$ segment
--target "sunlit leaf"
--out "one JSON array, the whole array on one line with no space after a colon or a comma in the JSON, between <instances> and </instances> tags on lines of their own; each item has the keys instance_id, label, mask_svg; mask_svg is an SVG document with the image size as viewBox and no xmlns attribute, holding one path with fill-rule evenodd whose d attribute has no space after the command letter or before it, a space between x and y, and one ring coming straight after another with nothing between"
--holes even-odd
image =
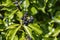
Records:
<instances>
[{"instance_id":1,"label":"sunlit leaf","mask_svg":"<svg viewBox=\"0 0 60 40\"><path fill-rule=\"evenodd\" d=\"M24 27L26 31L33 40L34 40L34 38L32 34L30 32L27 26L24 25Z\"/></svg>"},{"instance_id":2,"label":"sunlit leaf","mask_svg":"<svg viewBox=\"0 0 60 40\"><path fill-rule=\"evenodd\" d=\"M18 27L12 30L10 30L6 38L8 38L5 40L13 40L17 32L20 28L22 26L18 26Z\"/></svg>"},{"instance_id":3,"label":"sunlit leaf","mask_svg":"<svg viewBox=\"0 0 60 40\"><path fill-rule=\"evenodd\" d=\"M28 26L32 28L32 30L33 30L39 34L42 34L42 30L38 28L33 26L34 25L30 25Z\"/></svg>"},{"instance_id":4,"label":"sunlit leaf","mask_svg":"<svg viewBox=\"0 0 60 40\"><path fill-rule=\"evenodd\" d=\"M18 36L16 35L13 40L18 40Z\"/></svg>"}]
</instances>

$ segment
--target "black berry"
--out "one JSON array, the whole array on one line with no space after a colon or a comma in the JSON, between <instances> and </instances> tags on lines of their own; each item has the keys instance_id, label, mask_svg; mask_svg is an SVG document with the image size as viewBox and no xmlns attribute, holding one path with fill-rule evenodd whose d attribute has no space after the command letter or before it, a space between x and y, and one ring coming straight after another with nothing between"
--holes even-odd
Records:
<instances>
[{"instance_id":1,"label":"black berry","mask_svg":"<svg viewBox=\"0 0 60 40\"><path fill-rule=\"evenodd\" d=\"M24 21L24 25L28 26L28 21Z\"/></svg>"},{"instance_id":2,"label":"black berry","mask_svg":"<svg viewBox=\"0 0 60 40\"><path fill-rule=\"evenodd\" d=\"M26 17L22 17L22 20L26 21L28 19Z\"/></svg>"}]
</instances>

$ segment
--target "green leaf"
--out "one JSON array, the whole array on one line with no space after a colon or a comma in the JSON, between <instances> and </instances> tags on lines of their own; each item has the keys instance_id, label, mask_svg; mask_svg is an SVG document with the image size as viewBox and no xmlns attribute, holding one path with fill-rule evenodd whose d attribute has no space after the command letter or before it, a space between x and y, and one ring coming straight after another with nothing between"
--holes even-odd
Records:
<instances>
[{"instance_id":1,"label":"green leaf","mask_svg":"<svg viewBox=\"0 0 60 40\"><path fill-rule=\"evenodd\" d=\"M43 7L44 5L44 0L42 1L43 0L38 0L38 1L40 5L40 7Z\"/></svg>"},{"instance_id":2,"label":"green leaf","mask_svg":"<svg viewBox=\"0 0 60 40\"><path fill-rule=\"evenodd\" d=\"M12 29L17 27L15 26L19 26L19 24L13 24L9 26L5 29Z\"/></svg>"},{"instance_id":3,"label":"green leaf","mask_svg":"<svg viewBox=\"0 0 60 40\"><path fill-rule=\"evenodd\" d=\"M32 15L36 14L37 12L36 8L34 7L32 7L31 10L33 14Z\"/></svg>"},{"instance_id":4,"label":"green leaf","mask_svg":"<svg viewBox=\"0 0 60 40\"><path fill-rule=\"evenodd\" d=\"M20 21L21 17L22 19L23 13L19 11L18 10L16 14Z\"/></svg>"},{"instance_id":5,"label":"green leaf","mask_svg":"<svg viewBox=\"0 0 60 40\"><path fill-rule=\"evenodd\" d=\"M7 6L11 6L13 4L11 0L4 0L6 1L2 2L2 5Z\"/></svg>"},{"instance_id":6,"label":"green leaf","mask_svg":"<svg viewBox=\"0 0 60 40\"><path fill-rule=\"evenodd\" d=\"M10 30L6 38L8 38L5 40L13 40L17 32L21 27L21 25L16 28L12 30Z\"/></svg>"},{"instance_id":7,"label":"green leaf","mask_svg":"<svg viewBox=\"0 0 60 40\"><path fill-rule=\"evenodd\" d=\"M60 23L60 11L57 11L55 15L53 20L58 23Z\"/></svg>"},{"instance_id":8,"label":"green leaf","mask_svg":"<svg viewBox=\"0 0 60 40\"><path fill-rule=\"evenodd\" d=\"M18 36L16 35L13 40L18 40Z\"/></svg>"},{"instance_id":9,"label":"green leaf","mask_svg":"<svg viewBox=\"0 0 60 40\"><path fill-rule=\"evenodd\" d=\"M42 30L38 28L37 27L37 26L40 27L37 25L33 26L35 25L29 25L30 29L31 27L32 29L33 30L39 34L42 34Z\"/></svg>"},{"instance_id":10,"label":"green leaf","mask_svg":"<svg viewBox=\"0 0 60 40\"><path fill-rule=\"evenodd\" d=\"M3 24L3 22L4 21L0 20L0 24Z\"/></svg>"},{"instance_id":11,"label":"green leaf","mask_svg":"<svg viewBox=\"0 0 60 40\"><path fill-rule=\"evenodd\" d=\"M9 14L9 19L12 19L14 15L17 11L18 10L14 10L14 12L13 10L11 14Z\"/></svg>"},{"instance_id":12,"label":"green leaf","mask_svg":"<svg viewBox=\"0 0 60 40\"><path fill-rule=\"evenodd\" d=\"M28 27L24 25L25 26L23 26L25 30L33 40L34 40L34 38L30 31L29 31Z\"/></svg>"},{"instance_id":13,"label":"green leaf","mask_svg":"<svg viewBox=\"0 0 60 40\"><path fill-rule=\"evenodd\" d=\"M19 37L19 40L25 40L26 39L25 36L25 32L23 32L21 37Z\"/></svg>"},{"instance_id":14,"label":"green leaf","mask_svg":"<svg viewBox=\"0 0 60 40\"><path fill-rule=\"evenodd\" d=\"M0 34L0 40L2 40L2 36Z\"/></svg>"},{"instance_id":15,"label":"green leaf","mask_svg":"<svg viewBox=\"0 0 60 40\"><path fill-rule=\"evenodd\" d=\"M52 36L56 37L60 32L60 27L57 27L55 30L53 35Z\"/></svg>"},{"instance_id":16,"label":"green leaf","mask_svg":"<svg viewBox=\"0 0 60 40\"><path fill-rule=\"evenodd\" d=\"M30 4L29 5L29 0L25 0L23 5L24 5L25 8L28 8Z\"/></svg>"},{"instance_id":17,"label":"green leaf","mask_svg":"<svg viewBox=\"0 0 60 40\"><path fill-rule=\"evenodd\" d=\"M49 3L48 7L50 7L54 6L57 0L49 0L48 3Z\"/></svg>"},{"instance_id":18,"label":"green leaf","mask_svg":"<svg viewBox=\"0 0 60 40\"><path fill-rule=\"evenodd\" d=\"M29 5L29 0L26 0L26 7L29 7L30 3Z\"/></svg>"}]
</instances>

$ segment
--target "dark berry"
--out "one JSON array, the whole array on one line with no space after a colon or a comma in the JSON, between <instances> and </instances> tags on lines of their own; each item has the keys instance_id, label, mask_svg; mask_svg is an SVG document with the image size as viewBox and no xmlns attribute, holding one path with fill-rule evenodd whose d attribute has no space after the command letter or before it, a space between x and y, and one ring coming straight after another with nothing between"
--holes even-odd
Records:
<instances>
[{"instance_id":1,"label":"dark berry","mask_svg":"<svg viewBox=\"0 0 60 40\"><path fill-rule=\"evenodd\" d=\"M28 19L26 17L22 17L22 20L26 21Z\"/></svg>"},{"instance_id":2,"label":"dark berry","mask_svg":"<svg viewBox=\"0 0 60 40\"><path fill-rule=\"evenodd\" d=\"M24 25L28 26L28 21L24 21Z\"/></svg>"}]
</instances>

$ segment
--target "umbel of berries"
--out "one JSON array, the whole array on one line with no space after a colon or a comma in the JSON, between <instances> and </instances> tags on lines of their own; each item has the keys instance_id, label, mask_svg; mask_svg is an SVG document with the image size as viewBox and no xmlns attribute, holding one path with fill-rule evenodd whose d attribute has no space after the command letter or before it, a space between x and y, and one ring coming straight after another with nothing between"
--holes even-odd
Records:
<instances>
[{"instance_id":1,"label":"umbel of berries","mask_svg":"<svg viewBox=\"0 0 60 40\"><path fill-rule=\"evenodd\" d=\"M28 14L28 12L26 11L22 18L23 24L27 26L29 22L28 22L27 18Z\"/></svg>"},{"instance_id":2,"label":"umbel of berries","mask_svg":"<svg viewBox=\"0 0 60 40\"><path fill-rule=\"evenodd\" d=\"M23 24L27 26L28 26L29 23L33 23L34 18L32 17L34 16L30 16L28 20L28 12L26 11L22 18Z\"/></svg>"}]
</instances>

